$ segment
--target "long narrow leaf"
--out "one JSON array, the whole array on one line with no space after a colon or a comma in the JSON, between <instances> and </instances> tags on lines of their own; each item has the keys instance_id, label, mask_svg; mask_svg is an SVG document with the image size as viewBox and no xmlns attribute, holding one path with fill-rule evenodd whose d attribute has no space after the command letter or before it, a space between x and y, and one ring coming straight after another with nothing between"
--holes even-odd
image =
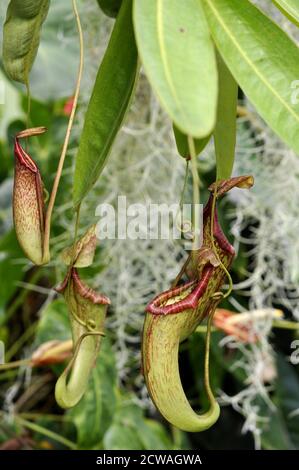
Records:
<instances>
[{"instance_id":1,"label":"long narrow leaf","mask_svg":"<svg viewBox=\"0 0 299 470\"><path fill-rule=\"evenodd\" d=\"M299 26L299 1L297 0L272 0L275 5L281 10L283 14L289 18L292 22Z\"/></svg>"},{"instance_id":2,"label":"long narrow leaf","mask_svg":"<svg viewBox=\"0 0 299 470\"><path fill-rule=\"evenodd\" d=\"M190 159L190 152L188 140L188 136L180 131L174 124L173 126L173 130L177 148L178 152L183 158ZM212 135L208 135L208 136L201 139L194 139L194 143L196 154L197 155L199 155L205 148L209 142Z\"/></svg>"},{"instance_id":3,"label":"long narrow leaf","mask_svg":"<svg viewBox=\"0 0 299 470\"><path fill-rule=\"evenodd\" d=\"M148 78L162 105L178 128L185 134L200 138L208 135L213 129L216 118L217 96L217 73L214 49L210 36L207 23L200 0L134 0L134 24L138 49Z\"/></svg>"},{"instance_id":4,"label":"long narrow leaf","mask_svg":"<svg viewBox=\"0 0 299 470\"><path fill-rule=\"evenodd\" d=\"M129 105L136 78L138 58L134 37L132 21L132 0L123 0L105 55L99 69L94 87L87 111L76 160L73 193L74 203L76 207L86 195L98 178L106 163L109 152L118 131L123 121L124 116Z\"/></svg>"},{"instance_id":5,"label":"long narrow leaf","mask_svg":"<svg viewBox=\"0 0 299 470\"><path fill-rule=\"evenodd\" d=\"M247 0L202 0L216 45L234 77L249 98L253 103L260 114L274 131L292 148L299 153L299 141L298 137L299 119L299 105L292 100L292 83L299 78L299 49L283 31L257 8Z\"/></svg>"},{"instance_id":6,"label":"long narrow leaf","mask_svg":"<svg viewBox=\"0 0 299 470\"><path fill-rule=\"evenodd\" d=\"M8 6L6 19L3 30L3 64L7 74L11 79L28 85L29 75L31 69L38 50L40 39L40 33L42 25L47 15L50 3L50 0L11 0Z\"/></svg>"},{"instance_id":7,"label":"long narrow leaf","mask_svg":"<svg viewBox=\"0 0 299 470\"><path fill-rule=\"evenodd\" d=\"M230 178L232 172L235 154L236 134L236 120L238 87L236 82L220 55L221 54L217 54L218 71L219 81L218 109L216 126L214 132L214 139L216 158L217 176L217 180L226 179Z\"/></svg>"}]
</instances>

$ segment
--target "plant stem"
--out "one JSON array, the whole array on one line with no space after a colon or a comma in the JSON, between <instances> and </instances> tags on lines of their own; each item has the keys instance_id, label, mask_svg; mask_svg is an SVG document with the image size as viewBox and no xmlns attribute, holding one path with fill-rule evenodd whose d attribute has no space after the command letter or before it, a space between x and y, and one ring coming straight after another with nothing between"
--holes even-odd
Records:
<instances>
[{"instance_id":1,"label":"plant stem","mask_svg":"<svg viewBox=\"0 0 299 470\"><path fill-rule=\"evenodd\" d=\"M22 359L24 360L13 361L15 362L10 362L3 364L0 365L0 371L5 370L16 368L20 367L24 365L29 365L31 360L29 359Z\"/></svg>"},{"instance_id":2,"label":"plant stem","mask_svg":"<svg viewBox=\"0 0 299 470\"><path fill-rule=\"evenodd\" d=\"M2 326L9 321L9 320L13 315L18 308L24 303L24 301L28 294L28 290L27 289L23 289L18 296L13 302L7 309L5 315L0 320L0 327ZM28 283L33 284L35 284L42 274L41 270L37 267L30 278L29 277Z\"/></svg>"},{"instance_id":3,"label":"plant stem","mask_svg":"<svg viewBox=\"0 0 299 470\"><path fill-rule=\"evenodd\" d=\"M214 191L213 196L212 204L211 219L211 241L213 249L213 251L216 257L217 258L222 269L225 273L229 283L229 286L227 292L223 295L223 299L228 297L231 293L233 289L233 282L230 273L221 260L218 254L218 252L215 245L214 234L214 228L215 212L216 208L217 192L217 182L216 182Z\"/></svg>"},{"instance_id":4,"label":"plant stem","mask_svg":"<svg viewBox=\"0 0 299 470\"><path fill-rule=\"evenodd\" d=\"M273 323L273 327L278 328L284 329L299 330L299 322L295 322L284 320L274 320Z\"/></svg>"},{"instance_id":5,"label":"plant stem","mask_svg":"<svg viewBox=\"0 0 299 470\"><path fill-rule=\"evenodd\" d=\"M188 143L191 160L191 166L193 182L193 230L194 234L193 243L193 250L198 250L200 247L200 223L199 219L200 213L199 209L200 199L200 181L198 173L197 162L197 158L196 151L194 143L192 136L188 136Z\"/></svg>"},{"instance_id":6,"label":"plant stem","mask_svg":"<svg viewBox=\"0 0 299 470\"><path fill-rule=\"evenodd\" d=\"M18 416L15 416L16 421L22 426L31 430L37 433L43 434L45 436L56 441L73 450L77 450L77 445L71 441L58 434L39 425L26 420Z\"/></svg>"},{"instance_id":7,"label":"plant stem","mask_svg":"<svg viewBox=\"0 0 299 470\"><path fill-rule=\"evenodd\" d=\"M31 324L25 331L17 340L8 351L6 354L6 360L9 361L19 350L28 339L34 334L37 327L38 322L34 322L36 323Z\"/></svg>"},{"instance_id":8,"label":"plant stem","mask_svg":"<svg viewBox=\"0 0 299 470\"><path fill-rule=\"evenodd\" d=\"M43 250L43 256L45 264L49 260L50 256L49 250L51 219L56 197L66 155L73 123L78 101L82 76L84 58L83 35L80 19L77 7L76 0L72 0L74 14L76 19L79 37L80 49L80 57L78 74L74 97L73 103L71 111L63 147L53 185L52 191L50 197L45 220L45 226Z\"/></svg>"},{"instance_id":9,"label":"plant stem","mask_svg":"<svg viewBox=\"0 0 299 470\"><path fill-rule=\"evenodd\" d=\"M299 322L296 322L284 320L274 320L272 324L273 328L285 329L294 330L299 330ZM207 325L201 325L196 328L195 333L203 334L207 332ZM211 333L219 331L222 329L215 326L212 326L210 332L211 330Z\"/></svg>"},{"instance_id":10,"label":"plant stem","mask_svg":"<svg viewBox=\"0 0 299 470\"><path fill-rule=\"evenodd\" d=\"M205 353L204 368L204 381L206 392L208 396L210 403L215 402L215 398L211 389L210 383L209 370L210 345L210 341L212 329L212 324L214 313L214 311L209 317L208 319L206 337Z\"/></svg>"}]
</instances>

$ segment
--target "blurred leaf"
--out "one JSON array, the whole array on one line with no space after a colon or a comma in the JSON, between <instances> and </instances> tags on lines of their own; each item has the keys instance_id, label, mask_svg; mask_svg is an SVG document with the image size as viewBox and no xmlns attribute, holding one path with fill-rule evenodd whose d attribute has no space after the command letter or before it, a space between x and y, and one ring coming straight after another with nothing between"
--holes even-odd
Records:
<instances>
[{"instance_id":1,"label":"blurred leaf","mask_svg":"<svg viewBox=\"0 0 299 470\"><path fill-rule=\"evenodd\" d=\"M188 137L183 133L174 125L173 124L173 129L176 143L177 149L180 155L184 158L190 158L190 154L188 141ZM196 155L198 155L202 152L209 142L212 135L208 135L208 136L201 139L194 139L194 143L196 152Z\"/></svg>"},{"instance_id":2,"label":"blurred leaf","mask_svg":"<svg viewBox=\"0 0 299 470\"><path fill-rule=\"evenodd\" d=\"M167 432L164 426L158 422L154 420L150 419L144 419L145 426L143 427L142 425L140 429L145 431L143 435L142 433L142 439L145 445L147 450L169 450L173 449L173 445Z\"/></svg>"},{"instance_id":3,"label":"blurred leaf","mask_svg":"<svg viewBox=\"0 0 299 470\"><path fill-rule=\"evenodd\" d=\"M122 0L97 0L98 3L102 11L108 16L115 18L117 15L121 6L121 4Z\"/></svg>"},{"instance_id":4,"label":"blurred leaf","mask_svg":"<svg viewBox=\"0 0 299 470\"><path fill-rule=\"evenodd\" d=\"M43 101L48 101L68 97L73 95L78 71L79 57L79 47L77 35L75 28L75 21L73 15L71 2L56 0L52 0L48 16L43 27L40 45L36 59L30 75L30 88L32 96L37 99Z\"/></svg>"},{"instance_id":5,"label":"blurred leaf","mask_svg":"<svg viewBox=\"0 0 299 470\"><path fill-rule=\"evenodd\" d=\"M79 403L72 409L68 413L75 425L77 430L77 441L80 448L91 448L99 444L112 421L116 403L116 392L115 390L117 378L116 368L114 355L110 344L108 338L104 338L102 342L96 365L89 382L88 388L85 394Z\"/></svg>"},{"instance_id":6,"label":"blurred leaf","mask_svg":"<svg viewBox=\"0 0 299 470\"><path fill-rule=\"evenodd\" d=\"M11 0L8 6L6 19L3 29L3 63L7 74L9 78L27 85L29 84L29 75L38 50L40 39L40 32L44 21L47 15L50 3L50 0Z\"/></svg>"},{"instance_id":7,"label":"blurred leaf","mask_svg":"<svg viewBox=\"0 0 299 470\"><path fill-rule=\"evenodd\" d=\"M272 129L294 150L299 154L298 126L299 122L299 106L292 103L292 90L291 85L299 76L299 50L295 43L271 19L266 16L248 0L202 0L214 40L226 64L244 92L254 105L259 113Z\"/></svg>"},{"instance_id":8,"label":"blurred leaf","mask_svg":"<svg viewBox=\"0 0 299 470\"><path fill-rule=\"evenodd\" d=\"M291 439L296 449L299 449L299 378L298 373L296 373L295 367L288 363L280 353L277 357L278 376L277 385L277 397L279 401L279 407L281 410ZM296 410L296 414L292 415Z\"/></svg>"},{"instance_id":9,"label":"blurred leaf","mask_svg":"<svg viewBox=\"0 0 299 470\"><path fill-rule=\"evenodd\" d=\"M298 26L299 26L299 5L298 0L272 0L274 3L282 12L291 21Z\"/></svg>"},{"instance_id":10,"label":"blurred leaf","mask_svg":"<svg viewBox=\"0 0 299 470\"><path fill-rule=\"evenodd\" d=\"M132 95L136 78L138 57L135 42L131 14L132 0L124 0L116 20L105 55L100 66L85 118L84 126L76 159L73 193L74 205L78 205L94 184L105 166L109 152L118 131L122 123Z\"/></svg>"},{"instance_id":11,"label":"blurred leaf","mask_svg":"<svg viewBox=\"0 0 299 470\"><path fill-rule=\"evenodd\" d=\"M134 25L138 50L148 78L162 105L178 128L184 133L200 139L210 134L215 124L217 100L217 71L214 50L205 16L199 0L190 0L186 3L179 0L135 0L134 7Z\"/></svg>"},{"instance_id":12,"label":"blurred leaf","mask_svg":"<svg viewBox=\"0 0 299 470\"><path fill-rule=\"evenodd\" d=\"M237 111L237 105L238 85L218 52L217 57L219 84L218 105L216 126L214 132L214 139L216 159L217 176L217 180L226 179L230 178L232 173L235 155L236 135Z\"/></svg>"},{"instance_id":13,"label":"blurred leaf","mask_svg":"<svg viewBox=\"0 0 299 470\"><path fill-rule=\"evenodd\" d=\"M270 416L270 421L264 426L261 438L263 448L271 450L286 450L299 449L299 377L294 366L290 365L279 352L276 358L277 372L276 391L273 400L277 408L271 412L265 405L261 407L260 415Z\"/></svg>"},{"instance_id":14,"label":"blurred leaf","mask_svg":"<svg viewBox=\"0 0 299 470\"><path fill-rule=\"evenodd\" d=\"M0 69L0 82L2 84L4 91L4 106L0 104L0 138L3 139L6 137L7 128L10 122L14 120L20 119L25 116L21 107L20 100L20 96L17 90L7 78Z\"/></svg>"},{"instance_id":15,"label":"blurred leaf","mask_svg":"<svg viewBox=\"0 0 299 470\"><path fill-rule=\"evenodd\" d=\"M295 449L295 448L290 438L287 427L281 412L278 408L275 412L269 413L268 409L265 414L269 415L270 421L264 427L261 437L262 444L262 448L268 450L291 450Z\"/></svg>"},{"instance_id":16,"label":"blurred leaf","mask_svg":"<svg viewBox=\"0 0 299 470\"><path fill-rule=\"evenodd\" d=\"M124 427L121 423L114 423L105 434L103 443L104 445L104 449L111 450L143 450L144 448L142 443L137 429L128 427Z\"/></svg>"},{"instance_id":17,"label":"blurred leaf","mask_svg":"<svg viewBox=\"0 0 299 470\"><path fill-rule=\"evenodd\" d=\"M22 265L16 262L16 258L23 256L22 252L17 241L14 230L11 230L0 239L0 280L1 278L0 287L0 318L4 313L4 308L6 304L10 299L16 290L18 281L22 280L25 274L22 269Z\"/></svg>"},{"instance_id":18,"label":"blurred leaf","mask_svg":"<svg viewBox=\"0 0 299 470\"><path fill-rule=\"evenodd\" d=\"M69 321L67 308L65 303L63 299L58 299L53 301L44 308L41 314L41 317L38 325L37 330L35 341L36 346L44 342L52 340L65 340L71 337L70 329L70 325Z\"/></svg>"},{"instance_id":19,"label":"blurred leaf","mask_svg":"<svg viewBox=\"0 0 299 470\"><path fill-rule=\"evenodd\" d=\"M156 422L144 418L142 409L133 403L128 403L128 397L123 397L114 416L114 420L104 437L104 448L111 450L120 450L124 449L133 450L155 450L172 449L173 447L172 443L162 425Z\"/></svg>"}]
</instances>

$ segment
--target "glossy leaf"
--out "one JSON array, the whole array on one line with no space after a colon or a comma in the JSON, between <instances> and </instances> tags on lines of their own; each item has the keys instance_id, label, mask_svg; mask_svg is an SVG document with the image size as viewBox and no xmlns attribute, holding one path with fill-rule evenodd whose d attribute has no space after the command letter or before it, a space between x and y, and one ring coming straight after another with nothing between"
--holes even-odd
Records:
<instances>
[{"instance_id":1,"label":"glossy leaf","mask_svg":"<svg viewBox=\"0 0 299 470\"><path fill-rule=\"evenodd\" d=\"M190 159L190 153L188 141L188 137L183 133L174 125L173 124L173 128L177 149L179 154L184 158ZM210 140L211 136L212 135L208 135L208 136L201 139L194 139L194 143L197 156L198 155L202 152L207 145Z\"/></svg>"},{"instance_id":2,"label":"glossy leaf","mask_svg":"<svg viewBox=\"0 0 299 470\"><path fill-rule=\"evenodd\" d=\"M104 437L104 448L111 450L155 450L159 449L163 450L172 449L172 444L170 439L162 425L152 420L145 419L142 410L136 405L132 403L130 404L123 396L115 413L113 422ZM124 428L127 429L125 433L123 432Z\"/></svg>"},{"instance_id":3,"label":"glossy leaf","mask_svg":"<svg viewBox=\"0 0 299 470\"><path fill-rule=\"evenodd\" d=\"M299 405L299 378L295 367L291 365L287 359L278 353L276 357L277 371L277 382L275 388L275 394L273 398L276 408L270 415L270 422L265 424L262 435L262 447L270 450L290 450L299 449L299 417L298 413ZM262 410L261 415L269 413L268 409Z\"/></svg>"},{"instance_id":4,"label":"glossy leaf","mask_svg":"<svg viewBox=\"0 0 299 470\"><path fill-rule=\"evenodd\" d=\"M219 85L218 103L217 120L214 132L214 139L216 159L217 175L217 180L226 179L231 177L234 162L236 138L236 124L237 102L238 86L236 82L220 55L217 54Z\"/></svg>"},{"instance_id":5,"label":"glossy leaf","mask_svg":"<svg viewBox=\"0 0 299 470\"><path fill-rule=\"evenodd\" d=\"M24 84L28 84L30 72L39 47L41 27L47 15L50 3L50 0L11 0L8 7L6 19L3 30L3 62L7 75L13 80L20 82Z\"/></svg>"},{"instance_id":6,"label":"glossy leaf","mask_svg":"<svg viewBox=\"0 0 299 470\"><path fill-rule=\"evenodd\" d=\"M283 14L288 17L288 19L294 23L298 26L299 26L299 4L298 0L272 0L275 5L281 10Z\"/></svg>"},{"instance_id":7,"label":"glossy leaf","mask_svg":"<svg viewBox=\"0 0 299 470\"><path fill-rule=\"evenodd\" d=\"M65 303L62 299L57 299L50 303L42 310L41 317L38 324L37 332L35 340L35 346L37 346L48 341L53 340L61 340L61 341L69 339L71 336L70 329L70 325L67 308Z\"/></svg>"},{"instance_id":8,"label":"glossy leaf","mask_svg":"<svg viewBox=\"0 0 299 470\"><path fill-rule=\"evenodd\" d=\"M0 321L4 319L5 310L5 306L12 296L18 287L18 282L22 280L24 276L24 272L16 261L16 259L22 257L23 255L16 238L14 230L9 230L0 240L0 251L1 255L0 262L0 276L1 280L0 287ZM3 194L1 194L2 198Z\"/></svg>"},{"instance_id":9,"label":"glossy leaf","mask_svg":"<svg viewBox=\"0 0 299 470\"><path fill-rule=\"evenodd\" d=\"M136 78L138 58L135 42L132 21L132 0L124 0L113 30L106 53L100 66L86 115L84 126L76 159L76 163L73 192L74 204L78 205L96 181L104 167L112 144L122 123L132 95Z\"/></svg>"},{"instance_id":10,"label":"glossy leaf","mask_svg":"<svg viewBox=\"0 0 299 470\"><path fill-rule=\"evenodd\" d=\"M191 0L184 2L180 0L134 0L134 24L138 49L148 78L162 105L178 128L185 134L198 138L204 137L211 133L215 123L216 115L217 91L217 71L214 50L205 16L199 0Z\"/></svg>"},{"instance_id":11,"label":"glossy leaf","mask_svg":"<svg viewBox=\"0 0 299 470\"><path fill-rule=\"evenodd\" d=\"M108 16L114 18L116 17L120 9L122 0L97 0L100 7L103 12Z\"/></svg>"},{"instance_id":12,"label":"glossy leaf","mask_svg":"<svg viewBox=\"0 0 299 470\"><path fill-rule=\"evenodd\" d=\"M299 153L298 127L299 123L299 104L292 104L292 83L299 78L299 51L297 47L285 33L278 26L247 0L202 0L214 40L222 56L234 77L260 114L273 130L292 148Z\"/></svg>"}]
</instances>

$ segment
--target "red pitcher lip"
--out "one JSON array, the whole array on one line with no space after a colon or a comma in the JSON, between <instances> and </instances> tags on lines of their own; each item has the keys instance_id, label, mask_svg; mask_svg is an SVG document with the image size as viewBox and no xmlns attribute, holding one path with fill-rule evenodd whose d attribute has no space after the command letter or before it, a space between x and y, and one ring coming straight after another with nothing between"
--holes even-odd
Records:
<instances>
[{"instance_id":1,"label":"red pitcher lip","mask_svg":"<svg viewBox=\"0 0 299 470\"><path fill-rule=\"evenodd\" d=\"M186 310L190 309L194 309L197 307L199 300L204 292L210 278L214 269L214 268L209 266L203 269L203 274L199 282L195 281L190 281L181 286L179 286L173 289L170 289L155 297L153 301L147 306L146 311L155 315L166 315L179 313ZM183 299L173 304L167 305L162 305L168 300L177 296L181 294L185 291L188 291L191 287L195 288Z\"/></svg>"},{"instance_id":2,"label":"red pitcher lip","mask_svg":"<svg viewBox=\"0 0 299 470\"><path fill-rule=\"evenodd\" d=\"M75 287L78 293L84 298L90 300L93 304L97 304L110 305L111 303L110 299L104 295L99 294L89 287L84 283L82 281L79 276L78 272L76 268L72 268L68 273L63 282L54 289L59 293L63 293L66 288L70 278L72 278Z\"/></svg>"},{"instance_id":3,"label":"red pitcher lip","mask_svg":"<svg viewBox=\"0 0 299 470\"><path fill-rule=\"evenodd\" d=\"M14 152L16 157L21 165L25 166L28 169L33 173L39 173L39 170L37 166L30 156L29 156L20 144L17 138L15 138L15 145Z\"/></svg>"},{"instance_id":4,"label":"red pitcher lip","mask_svg":"<svg viewBox=\"0 0 299 470\"><path fill-rule=\"evenodd\" d=\"M180 286L168 290L156 296L148 305L146 309L146 312L156 315L166 315L179 313L188 309L195 309L198 305L200 299L204 293L210 279L215 271L215 267L211 265L207 265L203 270L199 281L190 281ZM217 210L215 210L214 217L213 234L220 248L229 255L234 256L236 251L226 238L218 221ZM205 225L212 212L213 195L211 195L203 211L203 227ZM165 304L168 300L182 294L192 288L195 287L191 291L185 298L172 304L166 305Z\"/></svg>"}]
</instances>

